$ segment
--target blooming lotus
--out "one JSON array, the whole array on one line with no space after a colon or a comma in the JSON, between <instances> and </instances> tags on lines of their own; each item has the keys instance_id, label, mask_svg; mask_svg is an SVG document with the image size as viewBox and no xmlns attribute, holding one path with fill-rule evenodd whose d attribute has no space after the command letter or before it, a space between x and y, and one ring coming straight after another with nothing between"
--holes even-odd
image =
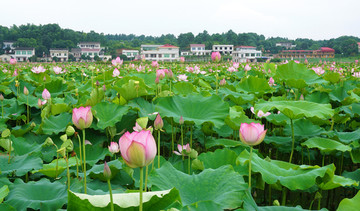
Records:
<instances>
[{"instance_id":1,"label":"blooming lotus","mask_svg":"<svg viewBox=\"0 0 360 211\"><path fill-rule=\"evenodd\" d=\"M157 61L152 61L152 62L151 66L154 67L158 67L159 65Z\"/></svg>"},{"instance_id":2,"label":"blooming lotus","mask_svg":"<svg viewBox=\"0 0 360 211\"><path fill-rule=\"evenodd\" d=\"M227 71L229 71L231 73L237 71L237 69L232 66L228 68Z\"/></svg>"},{"instance_id":3,"label":"blooming lotus","mask_svg":"<svg viewBox=\"0 0 360 211\"><path fill-rule=\"evenodd\" d=\"M39 74L46 71L41 65L38 67L34 67L30 70L34 73Z\"/></svg>"},{"instance_id":4,"label":"blooming lotus","mask_svg":"<svg viewBox=\"0 0 360 211\"><path fill-rule=\"evenodd\" d=\"M15 65L17 62L15 58L11 58L9 62L11 65Z\"/></svg>"},{"instance_id":5,"label":"blooming lotus","mask_svg":"<svg viewBox=\"0 0 360 211\"><path fill-rule=\"evenodd\" d=\"M181 156L181 155L188 156L190 154L191 150L189 143L187 143L187 144L183 146L179 144L177 145L178 151L173 151L175 154Z\"/></svg>"},{"instance_id":6,"label":"blooming lotus","mask_svg":"<svg viewBox=\"0 0 360 211\"><path fill-rule=\"evenodd\" d=\"M188 81L187 78L188 76L184 74L181 74L177 76L179 81Z\"/></svg>"},{"instance_id":7,"label":"blooming lotus","mask_svg":"<svg viewBox=\"0 0 360 211\"><path fill-rule=\"evenodd\" d=\"M74 108L72 112L72 120L74 124L78 129L82 130L86 128L89 128L92 123L93 119L93 115L91 111L91 107L89 106L85 107Z\"/></svg>"},{"instance_id":8,"label":"blooming lotus","mask_svg":"<svg viewBox=\"0 0 360 211\"><path fill-rule=\"evenodd\" d=\"M163 79L168 71L167 69L157 69L156 72L156 77L159 77L160 80Z\"/></svg>"},{"instance_id":9,"label":"blooming lotus","mask_svg":"<svg viewBox=\"0 0 360 211\"><path fill-rule=\"evenodd\" d=\"M270 86L276 85L274 82L274 80L271 76L268 83Z\"/></svg>"},{"instance_id":10,"label":"blooming lotus","mask_svg":"<svg viewBox=\"0 0 360 211\"><path fill-rule=\"evenodd\" d=\"M118 77L120 74L120 72L116 67L113 72L112 78L113 77Z\"/></svg>"},{"instance_id":11,"label":"blooming lotus","mask_svg":"<svg viewBox=\"0 0 360 211\"><path fill-rule=\"evenodd\" d=\"M325 73L325 69L324 71L321 67L314 67L312 68L316 74L321 75Z\"/></svg>"},{"instance_id":12,"label":"blooming lotus","mask_svg":"<svg viewBox=\"0 0 360 211\"><path fill-rule=\"evenodd\" d=\"M147 166L149 164L153 161L155 157L157 152L155 140L150 131L146 130L143 130L139 132L135 131L131 133L127 132L119 139L119 144L121 155L128 166L132 168L143 167Z\"/></svg>"},{"instance_id":13,"label":"blooming lotus","mask_svg":"<svg viewBox=\"0 0 360 211\"><path fill-rule=\"evenodd\" d=\"M224 86L226 83L226 81L224 77L219 83L220 86Z\"/></svg>"},{"instance_id":14,"label":"blooming lotus","mask_svg":"<svg viewBox=\"0 0 360 211\"><path fill-rule=\"evenodd\" d=\"M237 69L239 68L239 63L234 62L233 65L234 68Z\"/></svg>"},{"instance_id":15,"label":"blooming lotus","mask_svg":"<svg viewBox=\"0 0 360 211\"><path fill-rule=\"evenodd\" d=\"M253 122L249 124L245 123L242 123L240 127L239 134L240 132L240 138L243 143L252 146L257 145L261 143L265 137L267 130L264 130L264 125L262 125L259 123L253 123Z\"/></svg>"},{"instance_id":16,"label":"blooming lotus","mask_svg":"<svg viewBox=\"0 0 360 211\"><path fill-rule=\"evenodd\" d=\"M53 70L55 73L56 74L64 73L62 71L62 68L57 66L53 67Z\"/></svg>"},{"instance_id":17,"label":"blooming lotus","mask_svg":"<svg viewBox=\"0 0 360 211\"><path fill-rule=\"evenodd\" d=\"M180 57L180 62L183 62L181 63L185 62L185 58L184 57Z\"/></svg>"},{"instance_id":18,"label":"blooming lotus","mask_svg":"<svg viewBox=\"0 0 360 211\"><path fill-rule=\"evenodd\" d=\"M221 60L221 56L220 52L212 52L211 57L212 61L217 62L219 62Z\"/></svg>"},{"instance_id":19,"label":"blooming lotus","mask_svg":"<svg viewBox=\"0 0 360 211\"><path fill-rule=\"evenodd\" d=\"M251 66L250 68L249 64L246 64L245 68L244 69L246 72L251 70Z\"/></svg>"},{"instance_id":20,"label":"blooming lotus","mask_svg":"<svg viewBox=\"0 0 360 211\"><path fill-rule=\"evenodd\" d=\"M272 113L268 112L265 113L261 110L260 109L256 115L260 118L269 116L269 115ZM254 107L251 107L250 109L253 114L255 114Z\"/></svg>"},{"instance_id":21,"label":"blooming lotus","mask_svg":"<svg viewBox=\"0 0 360 211\"><path fill-rule=\"evenodd\" d=\"M108 145L109 152L113 154L118 153L120 150L119 146L117 142L112 142L111 142L109 147Z\"/></svg>"},{"instance_id":22,"label":"blooming lotus","mask_svg":"<svg viewBox=\"0 0 360 211\"><path fill-rule=\"evenodd\" d=\"M123 62L124 61L120 59L120 57L115 58L117 59L112 60L112 65L115 66L121 65Z\"/></svg>"}]
</instances>

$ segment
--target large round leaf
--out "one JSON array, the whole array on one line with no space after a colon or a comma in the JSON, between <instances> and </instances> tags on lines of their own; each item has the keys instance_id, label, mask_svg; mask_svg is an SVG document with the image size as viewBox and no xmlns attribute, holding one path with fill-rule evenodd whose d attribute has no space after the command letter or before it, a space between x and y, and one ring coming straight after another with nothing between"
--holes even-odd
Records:
<instances>
[{"instance_id":1,"label":"large round leaf","mask_svg":"<svg viewBox=\"0 0 360 211\"><path fill-rule=\"evenodd\" d=\"M65 131L67 125L71 123L72 120L70 119L72 118L71 114L67 113L62 113L56 116L51 116L48 118L44 119L42 124L41 125L42 130L44 134L48 134L50 135L54 133L57 134Z\"/></svg>"},{"instance_id":2,"label":"large round leaf","mask_svg":"<svg viewBox=\"0 0 360 211\"><path fill-rule=\"evenodd\" d=\"M334 111L331 106L330 104L320 104L312 102L304 101L273 101L271 102L265 102L259 103L255 105L255 110L256 112L260 110L264 112L271 111L269 110L276 109L278 110L282 113L291 119L296 119L304 117L317 117L321 119L325 119L329 118L334 115Z\"/></svg>"},{"instance_id":3,"label":"large round leaf","mask_svg":"<svg viewBox=\"0 0 360 211\"><path fill-rule=\"evenodd\" d=\"M337 211L342 211L357 210L360 206L360 190L354 197L350 199L348 198L343 199L340 203L338 208Z\"/></svg>"},{"instance_id":4,"label":"large round leaf","mask_svg":"<svg viewBox=\"0 0 360 211\"><path fill-rule=\"evenodd\" d=\"M249 78L243 78L240 83L236 86L236 90L240 92L251 93L253 93L259 95L266 93L271 93L273 90L269 85L267 80L264 78L259 78L252 76L247 77Z\"/></svg>"},{"instance_id":5,"label":"large round leaf","mask_svg":"<svg viewBox=\"0 0 360 211\"><path fill-rule=\"evenodd\" d=\"M221 205L222 209L226 209L235 208L241 206L243 197L244 197L247 186L240 174L236 173L230 165L223 166L217 169L207 169L197 175L189 175L175 169L171 164L167 162L161 168L154 171L149 175L149 180L153 185L153 189L165 190L174 187L179 190L182 202L184 206L192 204L196 202L210 200Z\"/></svg>"},{"instance_id":6,"label":"large round leaf","mask_svg":"<svg viewBox=\"0 0 360 211\"><path fill-rule=\"evenodd\" d=\"M115 126L116 123L121 121L122 118L124 114L126 114L129 108L128 106L120 106L116 104L112 103L104 102L102 102L97 104L91 109L94 111L94 115L97 119L98 120L97 125L99 128L104 129L107 127L111 126Z\"/></svg>"},{"instance_id":7,"label":"large round leaf","mask_svg":"<svg viewBox=\"0 0 360 211\"><path fill-rule=\"evenodd\" d=\"M31 155L27 155L27 154L21 156L17 156L13 157L10 161L10 163L8 163L8 156L0 156L0 162L1 176L5 176L10 173L15 172L15 175L19 176L23 176L24 175L29 171L33 170L41 169L43 163L41 158L40 157L40 153L32 153Z\"/></svg>"},{"instance_id":8,"label":"large round leaf","mask_svg":"<svg viewBox=\"0 0 360 211\"><path fill-rule=\"evenodd\" d=\"M339 151L343 152L347 151L351 151L352 148L349 146L343 144L334 140L326 138L316 137L314 137L309 139L300 145L306 146L309 148L316 148L320 150L321 152L325 153L329 153L333 151Z\"/></svg>"},{"instance_id":9,"label":"large round leaf","mask_svg":"<svg viewBox=\"0 0 360 211\"><path fill-rule=\"evenodd\" d=\"M214 95L208 97L204 97L201 95L189 95L185 97L176 96L160 98L155 108L159 112L161 116L174 118L174 122L179 122L180 117L182 116L184 120L200 125L205 122L209 122L213 123L216 127L220 128L224 123L225 119L229 113L229 108L228 104L222 101L218 96Z\"/></svg>"},{"instance_id":10,"label":"large round leaf","mask_svg":"<svg viewBox=\"0 0 360 211\"><path fill-rule=\"evenodd\" d=\"M276 72L275 79L284 81L289 82L293 85L300 85L301 82L305 83L309 85L317 83L326 82L326 81L322 79L312 70L307 69L303 64L298 64L293 61L288 62L290 63L279 65ZM295 87L298 88L302 88L300 87Z\"/></svg>"},{"instance_id":11,"label":"large round leaf","mask_svg":"<svg viewBox=\"0 0 360 211\"><path fill-rule=\"evenodd\" d=\"M46 179L42 179L36 182L32 181L25 183L21 180L17 179L14 184L10 187L11 191L6 199L7 203L14 207L20 211L24 210L24 211L28 208L46 210L50 211L59 209L66 203L67 195L66 190L66 186L60 182L56 181L52 183Z\"/></svg>"}]
</instances>

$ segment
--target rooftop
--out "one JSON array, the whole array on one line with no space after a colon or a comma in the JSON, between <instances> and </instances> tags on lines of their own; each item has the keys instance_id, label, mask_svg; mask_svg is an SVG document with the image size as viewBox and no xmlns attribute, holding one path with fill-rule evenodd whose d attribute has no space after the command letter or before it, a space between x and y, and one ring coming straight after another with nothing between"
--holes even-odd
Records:
<instances>
[{"instance_id":1,"label":"rooftop","mask_svg":"<svg viewBox=\"0 0 360 211\"><path fill-rule=\"evenodd\" d=\"M172 44L166 44L162 46L159 46L159 48L179 48L179 47L171 45Z\"/></svg>"},{"instance_id":2,"label":"rooftop","mask_svg":"<svg viewBox=\"0 0 360 211\"><path fill-rule=\"evenodd\" d=\"M34 50L34 48L30 47L19 47L15 48L15 50Z\"/></svg>"},{"instance_id":3,"label":"rooftop","mask_svg":"<svg viewBox=\"0 0 360 211\"><path fill-rule=\"evenodd\" d=\"M251 46L235 46L235 48L254 48L255 49L257 47Z\"/></svg>"},{"instance_id":4,"label":"rooftop","mask_svg":"<svg viewBox=\"0 0 360 211\"><path fill-rule=\"evenodd\" d=\"M190 44L190 47L205 47L205 44Z\"/></svg>"}]
</instances>

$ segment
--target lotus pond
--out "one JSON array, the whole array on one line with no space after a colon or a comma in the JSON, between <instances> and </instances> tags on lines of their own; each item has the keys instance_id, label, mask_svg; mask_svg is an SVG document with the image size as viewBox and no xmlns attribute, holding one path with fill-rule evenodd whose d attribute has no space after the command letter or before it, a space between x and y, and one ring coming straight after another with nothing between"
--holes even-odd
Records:
<instances>
[{"instance_id":1,"label":"lotus pond","mask_svg":"<svg viewBox=\"0 0 360 211\"><path fill-rule=\"evenodd\" d=\"M110 210L109 183L112 189L114 210L139 210L139 188L143 187L143 210L358 210L360 203L359 183L360 179L360 116L360 67L358 63L333 63L325 62L308 64L291 61L283 64L263 63L240 64L228 62L194 64L190 63L149 63L143 62L122 64L68 63L64 64L58 63L36 64L32 63L0 64L1 131L0 148L0 210ZM116 145L109 147L111 142L119 143L119 138L136 130L149 130L156 141L158 155L145 169L136 168L123 159ZM252 125L263 125L266 134L262 142L252 146L243 141L247 136L238 132L244 123ZM80 130L74 124L74 108L88 107L93 119L88 126ZM154 126L158 114L162 119L162 127ZM111 175L104 174L104 167L111 171Z\"/></svg>"}]
</instances>

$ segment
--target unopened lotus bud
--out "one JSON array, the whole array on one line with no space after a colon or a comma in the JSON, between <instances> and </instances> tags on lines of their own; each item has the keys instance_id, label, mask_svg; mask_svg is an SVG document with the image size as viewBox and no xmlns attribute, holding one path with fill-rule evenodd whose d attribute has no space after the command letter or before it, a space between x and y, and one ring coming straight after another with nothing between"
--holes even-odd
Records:
<instances>
[{"instance_id":1,"label":"unopened lotus bud","mask_svg":"<svg viewBox=\"0 0 360 211\"><path fill-rule=\"evenodd\" d=\"M71 136L75 133L75 129L71 126L68 126L66 130L66 134L67 136Z\"/></svg>"},{"instance_id":2,"label":"unopened lotus bud","mask_svg":"<svg viewBox=\"0 0 360 211\"><path fill-rule=\"evenodd\" d=\"M61 136L60 137L60 138L64 143L67 139L67 135L65 134Z\"/></svg>"},{"instance_id":3,"label":"unopened lotus bud","mask_svg":"<svg viewBox=\"0 0 360 211\"><path fill-rule=\"evenodd\" d=\"M1 93L0 95L0 101L3 101L4 99L4 97Z\"/></svg>"},{"instance_id":4,"label":"unopened lotus bud","mask_svg":"<svg viewBox=\"0 0 360 211\"><path fill-rule=\"evenodd\" d=\"M54 145L54 144L53 140L49 137L45 140L44 145L46 146L50 146Z\"/></svg>"},{"instance_id":5,"label":"unopened lotus bud","mask_svg":"<svg viewBox=\"0 0 360 211\"><path fill-rule=\"evenodd\" d=\"M15 83L15 87L18 87L19 85L19 83L16 79Z\"/></svg>"},{"instance_id":6,"label":"unopened lotus bud","mask_svg":"<svg viewBox=\"0 0 360 211\"><path fill-rule=\"evenodd\" d=\"M29 93L29 91L26 86L24 86L23 93L27 96Z\"/></svg>"},{"instance_id":7,"label":"unopened lotus bud","mask_svg":"<svg viewBox=\"0 0 360 211\"><path fill-rule=\"evenodd\" d=\"M33 128L36 127L36 123L32 122L30 126Z\"/></svg>"},{"instance_id":8,"label":"unopened lotus bud","mask_svg":"<svg viewBox=\"0 0 360 211\"><path fill-rule=\"evenodd\" d=\"M103 174L106 179L109 180L111 177L111 171L106 161L105 160L104 166L104 170Z\"/></svg>"},{"instance_id":9,"label":"unopened lotus bud","mask_svg":"<svg viewBox=\"0 0 360 211\"><path fill-rule=\"evenodd\" d=\"M278 200L274 200L273 203L274 206L280 206L280 204Z\"/></svg>"},{"instance_id":10,"label":"unopened lotus bud","mask_svg":"<svg viewBox=\"0 0 360 211\"><path fill-rule=\"evenodd\" d=\"M163 127L163 121L160 115L158 113L157 116L154 122L154 126L155 130L161 130Z\"/></svg>"},{"instance_id":11,"label":"unopened lotus bud","mask_svg":"<svg viewBox=\"0 0 360 211\"><path fill-rule=\"evenodd\" d=\"M98 80L97 79L96 84L97 87L101 85L100 84Z\"/></svg>"},{"instance_id":12,"label":"unopened lotus bud","mask_svg":"<svg viewBox=\"0 0 360 211\"><path fill-rule=\"evenodd\" d=\"M104 84L103 87L102 86L104 93L106 90L106 86Z\"/></svg>"},{"instance_id":13,"label":"unopened lotus bud","mask_svg":"<svg viewBox=\"0 0 360 211\"><path fill-rule=\"evenodd\" d=\"M180 125L184 124L184 120L182 116L181 115L179 122Z\"/></svg>"}]
</instances>

